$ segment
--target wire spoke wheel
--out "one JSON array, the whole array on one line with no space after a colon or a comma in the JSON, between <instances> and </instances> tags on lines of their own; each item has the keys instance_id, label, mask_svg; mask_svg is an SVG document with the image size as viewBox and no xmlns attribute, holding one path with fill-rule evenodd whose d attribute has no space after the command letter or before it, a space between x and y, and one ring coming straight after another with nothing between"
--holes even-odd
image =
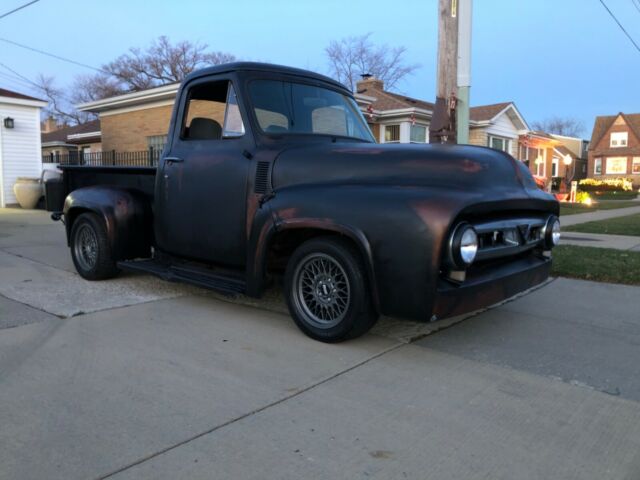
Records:
<instances>
[{"instance_id":1,"label":"wire spoke wheel","mask_svg":"<svg viewBox=\"0 0 640 480\"><path fill-rule=\"evenodd\" d=\"M293 300L306 321L316 327L325 329L333 327L341 322L347 314L351 299L351 289L347 275L340 263L332 257L323 253L312 253L304 258L298 264L293 276L294 296Z\"/></svg>"},{"instance_id":2,"label":"wire spoke wheel","mask_svg":"<svg viewBox=\"0 0 640 480\"><path fill-rule=\"evenodd\" d=\"M95 231L87 224L83 224L76 230L74 245L74 253L77 260L80 265L84 270L89 271L95 268L98 256L98 242Z\"/></svg>"}]
</instances>

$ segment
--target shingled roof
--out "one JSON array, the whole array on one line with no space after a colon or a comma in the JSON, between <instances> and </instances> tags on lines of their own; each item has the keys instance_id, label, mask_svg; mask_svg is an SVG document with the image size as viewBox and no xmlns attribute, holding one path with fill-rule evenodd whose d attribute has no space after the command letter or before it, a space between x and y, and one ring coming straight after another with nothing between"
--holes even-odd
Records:
<instances>
[{"instance_id":1,"label":"shingled roof","mask_svg":"<svg viewBox=\"0 0 640 480\"><path fill-rule=\"evenodd\" d=\"M41 136L41 142L44 143L58 142L71 143L67 138L71 135L83 134L96 132L100 132L100 120L94 120L83 124L66 127L47 133L43 133Z\"/></svg>"},{"instance_id":2,"label":"shingled roof","mask_svg":"<svg viewBox=\"0 0 640 480\"><path fill-rule=\"evenodd\" d=\"M0 88L0 97L4 97L11 98L26 100L39 101L45 101L40 99L9 90Z\"/></svg>"},{"instance_id":3,"label":"shingled roof","mask_svg":"<svg viewBox=\"0 0 640 480\"><path fill-rule=\"evenodd\" d=\"M505 102L501 103L472 107L470 109L470 119L473 121L488 121L492 119L510 105L513 103L511 102Z\"/></svg>"}]
</instances>

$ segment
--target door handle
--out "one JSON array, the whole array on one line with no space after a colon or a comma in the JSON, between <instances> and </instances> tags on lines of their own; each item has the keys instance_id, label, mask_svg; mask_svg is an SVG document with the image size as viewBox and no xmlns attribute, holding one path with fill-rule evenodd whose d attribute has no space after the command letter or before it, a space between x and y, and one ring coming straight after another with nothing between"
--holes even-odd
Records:
<instances>
[{"instance_id":1,"label":"door handle","mask_svg":"<svg viewBox=\"0 0 640 480\"><path fill-rule=\"evenodd\" d=\"M178 157L165 157L164 160L167 163L179 163L183 162L183 159Z\"/></svg>"}]
</instances>

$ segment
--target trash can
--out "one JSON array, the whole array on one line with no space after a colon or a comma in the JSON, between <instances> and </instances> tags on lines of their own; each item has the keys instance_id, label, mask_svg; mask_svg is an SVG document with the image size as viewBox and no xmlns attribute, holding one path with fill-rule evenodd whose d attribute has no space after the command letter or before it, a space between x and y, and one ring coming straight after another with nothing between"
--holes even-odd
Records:
<instances>
[{"instance_id":1,"label":"trash can","mask_svg":"<svg viewBox=\"0 0 640 480\"><path fill-rule=\"evenodd\" d=\"M64 186L62 178L57 178L49 178L45 180L45 196L46 210L52 212L59 212L63 210L65 195Z\"/></svg>"}]
</instances>

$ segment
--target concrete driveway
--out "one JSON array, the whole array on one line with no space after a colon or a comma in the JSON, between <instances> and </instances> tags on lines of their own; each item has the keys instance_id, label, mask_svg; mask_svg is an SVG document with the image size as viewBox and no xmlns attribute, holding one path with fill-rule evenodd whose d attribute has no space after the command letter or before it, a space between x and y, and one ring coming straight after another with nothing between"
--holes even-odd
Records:
<instances>
[{"instance_id":1,"label":"concrete driveway","mask_svg":"<svg viewBox=\"0 0 640 480\"><path fill-rule=\"evenodd\" d=\"M0 210L0 479L155 478L288 479L415 478L565 479L640 478L640 289L562 279L501 306L467 318L428 326L385 319L366 337L339 345L323 345L300 334L285 314L277 292L257 304L241 298L233 301L201 290L131 275L108 282L88 283L74 275L60 224L51 224L43 213Z\"/></svg>"}]
</instances>

